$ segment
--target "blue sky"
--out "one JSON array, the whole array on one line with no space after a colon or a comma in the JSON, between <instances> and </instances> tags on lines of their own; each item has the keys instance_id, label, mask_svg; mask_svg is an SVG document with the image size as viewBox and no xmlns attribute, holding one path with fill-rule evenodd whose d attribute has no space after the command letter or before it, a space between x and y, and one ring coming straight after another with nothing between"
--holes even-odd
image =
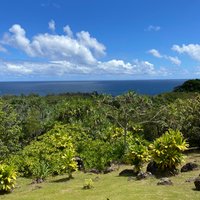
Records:
<instances>
[{"instance_id":1,"label":"blue sky","mask_svg":"<svg viewBox=\"0 0 200 200\"><path fill-rule=\"evenodd\" d=\"M145 79L200 78L200 1L198 0L0 0L0 81L57 80L98 80L113 79L117 80L136 79Z\"/></svg>"}]
</instances>

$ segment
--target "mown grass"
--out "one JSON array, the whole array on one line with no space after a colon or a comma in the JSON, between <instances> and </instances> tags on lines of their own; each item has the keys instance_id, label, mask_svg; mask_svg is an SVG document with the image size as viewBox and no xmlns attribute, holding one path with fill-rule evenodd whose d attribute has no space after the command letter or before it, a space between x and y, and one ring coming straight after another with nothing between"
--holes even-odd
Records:
<instances>
[{"instance_id":1,"label":"mown grass","mask_svg":"<svg viewBox=\"0 0 200 200\"><path fill-rule=\"evenodd\" d=\"M17 181L17 185L13 193L5 195L1 195L0 199L11 200L80 200L135 200L133 199L142 200L172 200L170 199L179 200L195 200L200 199L200 191L196 191L193 182L184 182L190 178L196 177L200 174L200 170L185 173L181 173L177 176L171 177L170 178L174 184L173 186L158 186L156 185L159 180L153 177L145 180L138 181L133 178L129 182L127 177L119 177L118 175L120 171L126 168L132 168L129 166L121 166L119 170L109 174L104 175L100 175L77 172L74 173L74 179L68 180L66 176L62 176L52 177L48 179L45 183L39 184L29 184L33 181L31 179L19 178ZM94 180L94 188L89 190L83 190L82 188L85 180L90 178ZM200 164L200 154L190 154L185 161L195 161Z\"/></svg>"}]
</instances>

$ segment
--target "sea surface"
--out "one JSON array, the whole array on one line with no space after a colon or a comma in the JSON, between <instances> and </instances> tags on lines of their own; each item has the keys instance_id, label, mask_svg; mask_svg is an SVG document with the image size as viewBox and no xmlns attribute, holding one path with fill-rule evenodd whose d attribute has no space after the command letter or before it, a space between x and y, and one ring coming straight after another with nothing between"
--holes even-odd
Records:
<instances>
[{"instance_id":1,"label":"sea surface","mask_svg":"<svg viewBox=\"0 0 200 200\"><path fill-rule=\"evenodd\" d=\"M171 80L137 80L115 81L60 81L38 82L0 82L0 96L9 94L14 95L20 95L22 94L27 95L33 93L35 93L43 96L48 94L71 93L75 93L79 92L84 93L93 92L95 91L99 93L112 94L110 95L116 96L125 93L129 91L134 91L140 94L154 95L166 92L172 91L174 87L182 84L186 80L180 79L175 79Z\"/></svg>"}]
</instances>

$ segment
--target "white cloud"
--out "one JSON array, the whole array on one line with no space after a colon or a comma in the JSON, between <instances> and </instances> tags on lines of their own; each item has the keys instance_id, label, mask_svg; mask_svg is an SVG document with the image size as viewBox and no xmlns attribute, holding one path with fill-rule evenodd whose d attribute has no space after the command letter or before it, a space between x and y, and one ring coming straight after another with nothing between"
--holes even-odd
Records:
<instances>
[{"instance_id":1,"label":"white cloud","mask_svg":"<svg viewBox=\"0 0 200 200\"><path fill-rule=\"evenodd\" d=\"M48 26L51 31L54 32L56 28L56 25L54 20L50 20L52 21L49 21Z\"/></svg>"},{"instance_id":2,"label":"white cloud","mask_svg":"<svg viewBox=\"0 0 200 200\"><path fill-rule=\"evenodd\" d=\"M96 56L105 55L105 49L104 45L100 43L87 32L82 31L77 34L77 38L72 38L67 35L48 34L48 33L41 34L35 35L31 42L26 36L26 32L20 25L16 24L9 29L9 33L4 34L3 40L1 42L2 44L11 46L21 50L31 57L36 57L47 58L53 60L67 60L73 62L92 64L96 63Z\"/></svg>"},{"instance_id":3,"label":"white cloud","mask_svg":"<svg viewBox=\"0 0 200 200\"><path fill-rule=\"evenodd\" d=\"M0 60L0 65L1 67L0 74L9 74L18 76L23 75L29 75L33 73L33 69L32 71L31 67L27 67L24 62L13 62Z\"/></svg>"},{"instance_id":4,"label":"white cloud","mask_svg":"<svg viewBox=\"0 0 200 200\"><path fill-rule=\"evenodd\" d=\"M153 56L158 58L162 58L162 56L159 52L159 51L155 49L152 49L147 52L153 55Z\"/></svg>"},{"instance_id":5,"label":"white cloud","mask_svg":"<svg viewBox=\"0 0 200 200\"><path fill-rule=\"evenodd\" d=\"M63 26L63 30L69 37L73 37L73 33L69 25L68 25L64 27Z\"/></svg>"},{"instance_id":6,"label":"white cloud","mask_svg":"<svg viewBox=\"0 0 200 200\"><path fill-rule=\"evenodd\" d=\"M156 26L150 25L144 30L147 31L156 31L154 32L160 31L161 27L160 26Z\"/></svg>"},{"instance_id":7,"label":"white cloud","mask_svg":"<svg viewBox=\"0 0 200 200\"><path fill-rule=\"evenodd\" d=\"M143 61L135 60L131 63L120 60L114 60L116 59L105 62L98 61L98 63L94 66L82 64L77 64L70 62L62 60L57 61L37 62L24 62L26 61L12 62L0 61L1 68L1 72L5 72L6 74L13 75L30 75L41 76L45 75L62 76L70 74L91 74L102 75L106 74L121 75L158 75L164 75L162 69L156 70L153 64L147 61Z\"/></svg>"},{"instance_id":8,"label":"white cloud","mask_svg":"<svg viewBox=\"0 0 200 200\"><path fill-rule=\"evenodd\" d=\"M169 60L174 64L179 66L180 64L181 66L181 61L178 57L166 56L164 57Z\"/></svg>"},{"instance_id":9,"label":"white cloud","mask_svg":"<svg viewBox=\"0 0 200 200\"><path fill-rule=\"evenodd\" d=\"M146 74L151 75L156 74L157 72L153 64L148 62L149 61L140 61L136 59L132 63L128 62L127 63L122 60L114 60L116 59L105 62L99 62L98 67L99 70L105 73L117 74L121 74L138 75Z\"/></svg>"},{"instance_id":10,"label":"white cloud","mask_svg":"<svg viewBox=\"0 0 200 200\"><path fill-rule=\"evenodd\" d=\"M63 31L67 34L61 34L63 35L44 33L35 35L30 39L26 36L26 32L19 24L15 24L10 28L8 33L5 33L0 43L4 46L12 47L25 53L29 58L27 59L33 61L21 61L19 60L15 62L7 61L0 61L1 69L1 73L7 73L12 75L37 76L43 75L62 76L72 74L93 74L102 75L106 74L123 75L162 75L162 70L158 69L151 63L147 61L137 60L137 59L132 62L125 62L124 60L116 59L105 61L99 60L100 56L106 55L106 47L95 38L91 36L89 32L83 31L74 34L69 26L64 26ZM154 49L155 50L150 52L153 53L161 56L158 51Z\"/></svg>"},{"instance_id":11,"label":"white cloud","mask_svg":"<svg viewBox=\"0 0 200 200\"><path fill-rule=\"evenodd\" d=\"M181 60L177 57L174 57L166 55L160 54L160 52L159 51L155 49L152 49L147 52L149 53L155 57L159 58L163 58L170 61L171 62L176 65L180 65L181 64Z\"/></svg>"},{"instance_id":12,"label":"white cloud","mask_svg":"<svg viewBox=\"0 0 200 200\"><path fill-rule=\"evenodd\" d=\"M105 46L97 41L96 38L91 38L90 34L88 33L90 32L80 31L82 32L77 33L77 37L79 41L80 44L90 49L94 52L96 56L100 56L105 54Z\"/></svg>"},{"instance_id":13,"label":"white cloud","mask_svg":"<svg viewBox=\"0 0 200 200\"><path fill-rule=\"evenodd\" d=\"M16 65L17 64L7 63L6 62L7 68L7 69L9 72L13 72L16 73L16 72L20 74L31 74L33 72L32 69L26 67L20 64Z\"/></svg>"},{"instance_id":14,"label":"white cloud","mask_svg":"<svg viewBox=\"0 0 200 200\"><path fill-rule=\"evenodd\" d=\"M32 50L30 46L30 42L28 38L26 38L26 33L25 31L20 25L16 24L9 29L9 33L5 33L1 42L3 44L7 44L21 50L27 52L25 53L31 55L33 54Z\"/></svg>"},{"instance_id":15,"label":"white cloud","mask_svg":"<svg viewBox=\"0 0 200 200\"><path fill-rule=\"evenodd\" d=\"M191 44L187 45L183 44L182 46L177 45L173 45L172 50L173 50L181 54L185 54L184 53L188 55L192 58L196 60L200 61L200 45L198 44Z\"/></svg>"}]
</instances>

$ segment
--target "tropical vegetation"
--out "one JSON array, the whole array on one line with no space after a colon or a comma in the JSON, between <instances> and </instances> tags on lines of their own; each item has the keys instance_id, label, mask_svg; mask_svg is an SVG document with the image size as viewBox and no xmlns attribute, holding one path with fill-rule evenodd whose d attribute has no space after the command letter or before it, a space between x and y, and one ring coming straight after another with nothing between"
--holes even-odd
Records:
<instances>
[{"instance_id":1,"label":"tropical vegetation","mask_svg":"<svg viewBox=\"0 0 200 200\"><path fill-rule=\"evenodd\" d=\"M200 147L200 93L174 92L162 94L155 96L140 95L130 91L130 92L115 97L110 95L99 94L95 92L90 94L65 94L41 96L35 94L15 96L13 95L5 95L0 98L0 164L1 168L0 177L0 191L12 191L14 187L16 175L33 179L37 182L43 182L51 176L57 176L65 174L71 179L75 171L79 168L77 158L82 162L81 169L87 172L95 169L98 173L104 172L114 163L131 164L137 174L144 169L144 165L151 161L155 162L161 171L172 171L177 170L183 160L183 152L189 147Z\"/></svg>"}]
</instances>

